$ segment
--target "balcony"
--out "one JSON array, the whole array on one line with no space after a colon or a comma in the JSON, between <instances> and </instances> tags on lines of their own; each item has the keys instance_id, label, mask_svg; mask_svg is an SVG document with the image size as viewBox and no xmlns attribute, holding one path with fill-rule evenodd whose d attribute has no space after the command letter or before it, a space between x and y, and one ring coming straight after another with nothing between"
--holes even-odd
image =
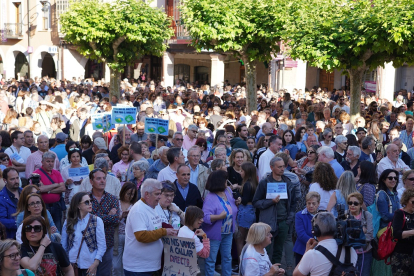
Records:
<instances>
[{"instance_id":1,"label":"balcony","mask_svg":"<svg viewBox=\"0 0 414 276\"><path fill-rule=\"evenodd\" d=\"M22 39L23 37L23 24L21 23L5 23L4 34L6 38L11 39Z\"/></svg>"},{"instance_id":2,"label":"balcony","mask_svg":"<svg viewBox=\"0 0 414 276\"><path fill-rule=\"evenodd\" d=\"M167 12L168 16L171 16L173 20L172 21L171 27L174 31L174 35L168 42L168 43L173 44L186 44L190 43L191 39L182 21L181 15L180 4L181 6L180 0L167 0Z\"/></svg>"}]
</instances>

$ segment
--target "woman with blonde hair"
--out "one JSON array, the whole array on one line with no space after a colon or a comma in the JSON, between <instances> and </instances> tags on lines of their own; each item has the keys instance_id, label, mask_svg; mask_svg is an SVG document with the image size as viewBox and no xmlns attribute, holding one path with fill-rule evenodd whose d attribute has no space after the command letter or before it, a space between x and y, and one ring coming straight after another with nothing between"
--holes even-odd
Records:
<instances>
[{"instance_id":1,"label":"woman with blonde hair","mask_svg":"<svg viewBox=\"0 0 414 276\"><path fill-rule=\"evenodd\" d=\"M0 241L0 274L3 276L32 276L36 275L30 270L26 269L21 269L20 266L21 255L20 252L20 245L17 241L9 239Z\"/></svg>"},{"instance_id":2,"label":"woman with blonde hair","mask_svg":"<svg viewBox=\"0 0 414 276\"><path fill-rule=\"evenodd\" d=\"M336 189L331 196L327 207L327 211L332 211L336 218L338 215L337 208L335 208L339 205L343 205L345 208L345 210L348 210L348 207L346 203L346 200L350 194L357 192L355 179L353 173L350 171L345 171L341 176L338 181L337 184Z\"/></svg>"},{"instance_id":3,"label":"woman with blonde hair","mask_svg":"<svg viewBox=\"0 0 414 276\"><path fill-rule=\"evenodd\" d=\"M272 236L271 231L271 227L267 224L261 222L252 224L247 235L246 244L244 247L240 256L240 276L279 276L284 275L285 271L281 268L279 268L279 264L272 264L269 258L265 248L267 246L271 243Z\"/></svg>"},{"instance_id":4,"label":"woman with blonde hair","mask_svg":"<svg viewBox=\"0 0 414 276\"><path fill-rule=\"evenodd\" d=\"M9 109L6 113L5 117L3 120L3 130L5 130L9 131L13 126L16 127L18 126L18 121L17 117L18 113L13 109Z\"/></svg>"}]
</instances>

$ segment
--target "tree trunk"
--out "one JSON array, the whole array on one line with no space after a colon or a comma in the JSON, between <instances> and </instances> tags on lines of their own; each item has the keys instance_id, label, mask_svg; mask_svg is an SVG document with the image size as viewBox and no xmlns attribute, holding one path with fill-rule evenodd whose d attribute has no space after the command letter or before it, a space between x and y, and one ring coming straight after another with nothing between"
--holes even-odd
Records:
<instances>
[{"instance_id":1,"label":"tree trunk","mask_svg":"<svg viewBox=\"0 0 414 276\"><path fill-rule=\"evenodd\" d=\"M349 74L350 80L350 109L351 123L355 124L355 118L359 117L360 115L361 96L362 82L364 74L367 68L363 67L359 67L356 69L349 69L347 70Z\"/></svg>"},{"instance_id":2,"label":"tree trunk","mask_svg":"<svg viewBox=\"0 0 414 276\"><path fill-rule=\"evenodd\" d=\"M112 69L109 66L110 72L110 93L111 97L114 96L118 96L116 97L120 98L120 91L121 73Z\"/></svg>"},{"instance_id":3,"label":"tree trunk","mask_svg":"<svg viewBox=\"0 0 414 276\"><path fill-rule=\"evenodd\" d=\"M248 116L249 115L250 115L252 111L257 110L257 96L256 75L256 61L250 61L250 60L247 56L243 56L242 59L244 63L245 68L246 88L246 94L247 104L246 102Z\"/></svg>"}]
</instances>

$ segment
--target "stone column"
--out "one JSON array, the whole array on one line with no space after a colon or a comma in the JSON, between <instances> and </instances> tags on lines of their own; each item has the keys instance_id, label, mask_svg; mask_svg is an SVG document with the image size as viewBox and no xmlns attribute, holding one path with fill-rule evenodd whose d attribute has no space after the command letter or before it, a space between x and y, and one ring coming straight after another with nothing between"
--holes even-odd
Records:
<instances>
[{"instance_id":1,"label":"stone column","mask_svg":"<svg viewBox=\"0 0 414 276\"><path fill-rule=\"evenodd\" d=\"M224 72L225 66L224 61L225 57L224 55L216 54L212 54L210 55L211 59L211 87L213 87L217 86L221 88L223 86L224 82Z\"/></svg>"},{"instance_id":2,"label":"stone column","mask_svg":"<svg viewBox=\"0 0 414 276\"><path fill-rule=\"evenodd\" d=\"M162 78L164 83L164 87L171 86L172 88L175 82L174 77L174 54L168 52L164 52L163 58L162 69Z\"/></svg>"},{"instance_id":3,"label":"stone column","mask_svg":"<svg viewBox=\"0 0 414 276\"><path fill-rule=\"evenodd\" d=\"M380 74L380 79L379 83L380 87L379 96L380 98L384 98L391 102L393 102L394 95L395 89L396 73L396 69L392 64L392 62L388 63L385 63L384 68L380 67L381 69L379 70Z\"/></svg>"}]
</instances>

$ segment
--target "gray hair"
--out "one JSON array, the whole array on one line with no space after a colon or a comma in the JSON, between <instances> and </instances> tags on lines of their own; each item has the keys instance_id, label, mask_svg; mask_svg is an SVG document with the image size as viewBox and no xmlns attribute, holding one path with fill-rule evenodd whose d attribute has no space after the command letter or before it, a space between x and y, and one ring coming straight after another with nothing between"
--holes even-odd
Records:
<instances>
[{"instance_id":1,"label":"gray hair","mask_svg":"<svg viewBox=\"0 0 414 276\"><path fill-rule=\"evenodd\" d=\"M338 143L342 143L347 141L348 140L345 136L341 135L339 135L335 138L335 142Z\"/></svg>"},{"instance_id":2,"label":"gray hair","mask_svg":"<svg viewBox=\"0 0 414 276\"><path fill-rule=\"evenodd\" d=\"M397 141L399 143L399 147L400 147L404 144L403 143L402 139L401 139L397 137L398 138L394 138L392 141L392 142L394 145Z\"/></svg>"},{"instance_id":3,"label":"gray hair","mask_svg":"<svg viewBox=\"0 0 414 276\"><path fill-rule=\"evenodd\" d=\"M135 162L132 164L132 169L139 169L141 171L147 172L150 166L148 162L149 161L144 160L140 160Z\"/></svg>"},{"instance_id":4,"label":"gray hair","mask_svg":"<svg viewBox=\"0 0 414 276\"><path fill-rule=\"evenodd\" d=\"M273 157L270 161L270 166L273 167L275 163L279 161L283 161L284 162L282 158L280 157Z\"/></svg>"},{"instance_id":5,"label":"gray hair","mask_svg":"<svg viewBox=\"0 0 414 276\"><path fill-rule=\"evenodd\" d=\"M44 138L48 140L49 140L48 136L44 135L39 135L37 139L38 140Z\"/></svg>"},{"instance_id":6,"label":"gray hair","mask_svg":"<svg viewBox=\"0 0 414 276\"><path fill-rule=\"evenodd\" d=\"M42 161L44 161L46 159L54 159L56 158L56 154L54 152L48 151L49 152L45 152L42 156Z\"/></svg>"},{"instance_id":7,"label":"gray hair","mask_svg":"<svg viewBox=\"0 0 414 276\"><path fill-rule=\"evenodd\" d=\"M296 122L295 126L296 124L296 126L303 125L305 122L305 120L301 119L297 119Z\"/></svg>"},{"instance_id":8,"label":"gray hair","mask_svg":"<svg viewBox=\"0 0 414 276\"><path fill-rule=\"evenodd\" d=\"M214 152L214 156L218 156L216 155L219 154L221 152L227 155L227 153L226 149L222 148L216 148Z\"/></svg>"},{"instance_id":9,"label":"gray hair","mask_svg":"<svg viewBox=\"0 0 414 276\"><path fill-rule=\"evenodd\" d=\"M349 145L348 150L352 151L353 155L356 156L360 157L361 155L361 149L357 146L350 146Z\"/></svg>"},{"instance_id":10,"label":"gray hair","mask_svg":"<svg viewBox=\"0 0 414 276\"><path fill-rule=\"evenodd\" d=\"M326 128L323 132L322 136L324 137L326 135L331 132L333 131L329 128Z\"/></svg>"},{"instance_id":11,"label":"gray hair","mask_svg":"<svg viewBox=\"0 0 414 276\"><path fill-rule=\"evenodd\" d=\"M368 149L368 148L374 141L375 140L371 137L367 136L368 137L365 137L362 141L361 145L362 149Z\"/></svg>"},{"instance_id":12,"label":"gray hair","mask_svg":"<svg viewBox=\"0 0 414 276\"><path fill-rule=\"evenodd\" d=\"M318 149L318 153L319 155L322 154L326 156L328 158L332 159L336 156L334 156L334 152L332 148L327 146L322 146L322 147Z\"/></svg>"},{"instance_id":13,"label":"gray hair","mask_svg":"<svg viewBox=\"0 0 414 276\"><path fill-rule=\"evenodd\" d=\"M97 169L109 169L108 161L104 158L102 157L98 157L100 158L96 158L94 164L94 168Z\"/></svg>"},{"instance_id":14,"label":"gray hair","mask_svg":"<svg viewBox=\"0 0 414 276\"><path fill-rule=\"evenodd\" d=\"M155 191L156 190L161 190L163 187L161 182L155 179L148 178L142 183L141 188L141 195L144 196L146 192L151 193Z\"/></svg>"},{"instance_id":15,"label":"gray hair","mask_svg":"<svg viewBox=\"0 0 414 276\"><path fill-rule=\"evenodd\" d=\"M188 130L191 130L198 131L198 127L194 124L192 124L188 126Z\"/></svg>"},{"instance_id":16,"label":"gray hair","mask_svg":"<svg viewBox=\"0 0 414 276\"><path fill-rule=\"evenodd\" d=\"M117 128L117 132L119 133L122 133L124 129L124 126L120 126ZM130 134L131 132L126 126L125 129L127 129L127 130Z\"/></svg>"},{"instance_id":17,"label":"gray hair","mask_svg":"<svg viewBox=\"0 0 414 276\"><path fill-rule=\"evenodd\" d=\"M95 139L101 137L99 138L103 138L103 133L99 131L95 131L97 132L94 132L92 136L92 140L94 141Z\"/></svg>"},{"instance_id":18,"label":"gray hair","mask_svg":"<svg viewBox=\"0 0 414 276\"><path fill-rule=\"evenodd\" d=\"M169 147L165 146L163 146L158 149L158 154L161 155L165 152L164 151L169 149Z\"/></svg>"},{"instance_id":19,"label":"gray hair","mask_svg":"<svg viewBox=\"0 0 414 276\"><path fill-rule=\"evenodd\" d=\"M197 146L193 146L189 149L188 150L188 154L193 151L196 151L201 152L200 148Z\"/></svg>"},{"instance_id":20,"label":"gray hair","mask_svg":"<svg viewBox=\"0 0 414 276\"><path fill-rule=\"evenodd\" d=\"M175 139L176 137L176 135L182 135L183 136L182 132L177 131L177 132L174 133L172 138Z\"/></svg>"},{"instance_id":21,"label":"gray hair","mask_svg":"<svg viewBox=\"0 0 414 276\"><path fill-rule=\"evenodd\" d=\"M321 212L316 215L313 220L313 225L317 225L319 228L321 232L321 236L333 236L336 231L337 227L336 226L336 222L335 218L333 214L329 212Z\"/></svg>"},{"instance_id":22,"label":"gray hair","mask_svg":"<svg viewBox=\"0 0 414 276\"><path fill-rule=\"evenodd\" d=\"M99 153L95 155L95 159L109 156L108 153Z\"/></svg>"},{"instance_id":23,"label":"gray hair","mask_svg":"<svg viewBox=\"0 0 414 276\"><path fill-rule=\"evenodd\" d=\"M285 132L287 129L288 131L288 126L285 124L280 124L279 127L279 129L281 129Z\"/></svg>"}]
</instances>

